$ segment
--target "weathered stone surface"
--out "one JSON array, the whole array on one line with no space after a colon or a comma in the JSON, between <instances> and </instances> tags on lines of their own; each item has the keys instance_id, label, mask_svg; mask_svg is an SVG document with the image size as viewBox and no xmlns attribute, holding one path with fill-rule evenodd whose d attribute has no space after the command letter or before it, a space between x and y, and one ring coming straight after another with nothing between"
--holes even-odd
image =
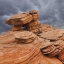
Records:
<instances>
[{"instance_id":1,"label":"weathered stone surface","mask_svg":"<svg viewBox=\"0 0 64 64\"><path fill-rule=\"evenodd\" d=\"M26 28L24 29L32 32L35 33L37 33L37 34L41 32L40 23L38 21L38 12L35 10L31 10L33 11L29 11L29 14L31 14L33 18L34 19L30 22L22 26Z\"/></svg>"},{"instance_id":2,"label":"weathered stone surface","mask_svg":"<svg viewBox=\"0 0 64 64\"><path fill-rule=\"evenodd\" d=\"M42 54L39 50L34 47L32 46L34 45L28 44L29 45L26 44L22 45L24 44L17 45L19 44L15 45L17 44L13 45L15 44L10 45L12 44L8 45L7 44L3 46L6 46L4 47L0 50L1 51L0 54L0 64L18 64L16 63L23 64L28 64L26 63L31 64L40 64L38 63L43 64L41 63L46 64L54 64L52 63L57 64L62 64L58 59L54 58L49 58L43 55Z\"/></svg>"},{"instance_id":3,"label":"weathered stone surface","mask_svg":"<svg viewBox=\"0 0 64 64\"><path fill-rule=\"evenodd\" d=\"M27 44L20 43L16 43L14 40L13 43L2 43L0 40L0 64L40 64L38 63L43 64L62 64L62 62L61 62L56 58L55 57L49 58L48 56L44 56L40 51L40 47L41 47L45 46L43 44L47 42L47 41L38 37L31 43ZM12 40L11 37L8 36L12 35L11 34L15 37L18 38L18 37L22 38L22 35L24 39L28 39L30 37L25 38L25 36L27 36L31 35L32 34L32 36L33 38L33 35L36 35L31 33L31 32L29 32L25 31L27 32L23 31L24 32L18 31L11 32L13 31L7 33L3 35L2 34L0 38L5 39L6 37L10 37L9 38L9 40ZM13 36L12 38L14 39ZM24 34L25 33L27 34Z\"/></svg>"},{"instance_id":4,"label":"weathered stone surface","mask_svg":"<svg viewBox=\"0 0 64 64\"><path fill-rule=\"evenodd\" d=\"M14 25L11 30L14 31L20 31L22 26L23 25Z\"/></svg>"},{"instance_id":5,"label":"weathered stone surface","mask_svg":"<svg viewBox=\"0 0 64 64\"><path fill-rule=\"evenodd\" d=\"M64 33L59 39L64 41Z\"/></svg>"},{"instance_id":6,"label":"weathered stone surface","mask_svg":"<svg viewBox=\"0 0 64 64\"><path fill-rule=\"evenodd\" d=\"M55 29L55 30L48 31L40 34L40 38L41 37L45 39L53 40L57 40L64 34L64 30Z\"/></svg>"},{"instance_id":7,"label":"weathered stone surface","mask_svg":"<svg viewBox=\"0 0 64 64\"><path fill-rule=\"evenodd\" d=\"M15 36L16 42L19 43L29 43L33 42L36 38L36 35L31 32L27 31L22 31L24 32L20 32L16 34L14 34Z\"/></svg>"},{"instance_id":8,"label":"weathered stone surface","mask_svg":"<svg viewBox=\"0 0 64 64\"><path fill-rule=\"evenodd\" d=\"M28 13L19 13L21 14L16 14L12 16L7 20L5 22L6 24L13 25L20 25L25 24L29 22L34 18L31 17L33 16Z\"/></svg>"},{"instance_id":9,"label":"weathered stone surface","mask_svg":"<svg viewBox=\"0 0 64 64\"><path fill-rule=\"evenodd\" d=\"M45 47L40 50L44 53L42 54L47 54L51 57L55 56L59 54L60 56L60 52L64 49L64 41L60 40L56 41Z\"/></svg>"},{"instance_id":10,"label":"weathered stone surface","mask_svg":"<svg viewBox=\"0 0 64 64\"><path fill-rule=\"evenodd\" d=\"M28 13L30 12L28 12L24 13L16 14L10 17L9 19L5 21L6 24L13 25L12 30L13 31L21 30L22 25L30 22L34 19L33 18L31 14Z\"/></svg>"},{"instance_id":11,"label":"weathered stone surface","mask_svg":"<svg viewBox=\"0 0 64 64\"><path fill-rule=\"evenodd\" d=\"M58 58L64 63L64 41L63 40L59 40L54 43L59 45L58 50L58 51L62 51L58 54ZM58 52L57 51L57 53L58 53Z\"/></svg>"},{"instance_id":12,"label":"weathered stone surface","mask_svg":"<svg viewBox=\"0 0 64 64\"><path fill-rule=\"evenodd\" d=\"M50 31L56 29L50 25L46 24L41 24L40 27L43 33L44 32Z\"/></svg>"},{"instance_id":13,"label":"weathered stone surface","mask_svg":"<svg viewBox=\"0 0 64 64\"><path fill-rule=\"evenodd\" d=\"M33 18L33 21L36 21L38 18L38 11L34 10L29 11L29 14L31 14Z\"/></svg>"},{"instance_id":14,"label":"weathered stone surface","mask_svg":"<svg viewBox=\"0 0 64 64\"><path fill-rule=\"evenodd\" d=\"M30 32L36 33L40 33L41 32L41 28L39 28L40 26L39 27L39 22L37 21L33 21L24 25L26 28L25 30L32 31Z\"/></svg>"},{"instance_id":15,"label":"weathered stone surface","mask_svg":"<svg viewBox=\"0 0 64 64\"><path fill-rule=\"evenodd\" d=\"M22 29L20 28L24 29L22 28L23 26L25 30L32 31L30 32L36 33L40 33L41 32L40 23L38 21L38 11L34 10L31 10L31 11L24 13L16 14L12 16L7 20L5 22L6 24L13 25L12 29L10 30L15 31L20 31Z\"/></svg>"},{"instance_id":16,"label":"weathered stone surface","mask_svg":"<svg viewBox=\"0 0 64 64\"><path fill-rule=\"evenodd\" d=\"M63 49L58 56L58 57L64 64L64 49Z\"/></svg>"}]
</instances>

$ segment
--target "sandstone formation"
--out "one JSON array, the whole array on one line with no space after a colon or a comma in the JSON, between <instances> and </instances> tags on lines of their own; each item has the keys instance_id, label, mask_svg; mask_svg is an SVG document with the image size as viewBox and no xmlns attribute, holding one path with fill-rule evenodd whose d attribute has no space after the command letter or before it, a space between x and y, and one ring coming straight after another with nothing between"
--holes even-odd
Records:
<instances>
[{"instance_id":1,"label":"sandstone formation","mask_svg":"<svg viewBox=\"0 0 64 64\"><path fill-rule=\"evenodd\" d=\"M38 12L35 10L33 10L28 12L32 15L33 19L31 22L27 23L24 25L22 26L27 27L25 29L34 33L37 34L41 32L40 23L38 21Z\"/></svg>"},{"instance_id":2,"label":"sandstone formation","mask_svg":"<svg viewBox=\"0 0 64 64\"><path fill-rule=\"evenodd\" d=\"M64 33L64 30L58 29L54 29L56 30L53 30L42 33L39 34L40 37L45 39L52 40L58 40L59 38L63 39L61 38Z\"/></svg>"},{"instance_id":3,"label":"sandstone formation","mask_svg":"<svg viewBox=\"0 0 64 64\"><path fill-rule=\"evenodd\" d=\"M15 33L15 38L17 43L29 43L33 42L36 38L36 35L31 32L27 31L22 31L24 32L20 32L16 34Z\"/></svg>"},{"instance_id":4,"label":"sandstone formation","mask_svg":"<svg viewBox=\"0 0 64 64\"><path fill-rule=\"evenodd\" d=\"M40 28L39 27L38 16L38 12L35 10L30 11L25 13L16 14L12 16L7 20L5 22L6 24L13 25L12 29L10 30L17 31L21 30L22 25L26 30L31 31L35 33L37 33L41 32Z\"/></svg>"},{"instance_id":5,"label":"sandstone formation","mask_svg":"<svg viewBox=\"0 0 64 64\"><path fill-rule=\"evenodd\" d=\"M10 30L7 32L1 35L0 36L0 64L63 64L64 62L64 30L59 29L55 29L55 28L49 25L45 24L40 24L38 21L38 12L35 10L30 11L25 13L16 14L14 15L6 21L5 22L6 24L13 25L13 26L12 30Z\"/></svg>"},{"instance_id":6,"label":"sandstone formation","mask_svg":"<svg viewBox=\"0 0 64 64\"><path fill-rule=\"evenodd\" d=\"M4 35L1 37L0 38L3 38L4 37L4 40L5 38L8 37L8 39L6 39L6 42L4 41L4 43L2 42L3 40L0 41L0 64L39 64L40 63L40 64L62 64L62 62L60 61L57 58L53 57L52 58L47 57L49 56L43 55L40 50L40 48L46 46L47 44L45 45L45 43L48 43L48 42L50 43L49 41L46 41L46 40L42 39L37 36L35 36L36 35L30 32L24 31L19 33L19 31L18 32L10 32L9 35L11 35L12 36L12 39L10 38L10 36L4 36ZM34 35L36 38L35 40L31 41L31 43L28 43L28 44L22 42L23 40L19 40L17 41L17 37L18 39L24 39L24 40L27 39L27 41L31 38L31 34ZM30 38L28 37L29 35L27 35L27 34L30 34ZM12 41L12 42L9 42L7 43L7 41ZM11 33L13 34L13 36L11 35ZM24 34L26 34L26 38ZM25 33L22 35L22 33ZM12 39L15 39L15 40L12 40ZM21 41L21 43L18 42ZM22 36L24 37L22 38ZM26 33L28 33L26 34ZM33 37L33 36L32 36Z\"/></svg>"},{"instance_id":7,"label":"sandstone formation","mask_svg":"<svg viewBox=\"0 0 64 64\"><path fill-rule=\"evenodd\" d=\"M44 54L48 54L50 58L51 57L56 56L56 55L60 55L61 51L63 51L64 47L64 41L60 40L56 41L49 45L41 49L41 50L43 53Z\"/></svg>"},{"instance_id":8,"label":"sandstone formation","mask_svg":"<svg viewBox=\"0 0 64 64\"><path fill-rule=\"evenodd\" d=\"M12 16L11 15L11 19L10 17L9 19L5 21L6 24L13 25L12 30L15 31L21 30L22 25L27 23L31 21L33 19L32 15L31 15L27 12L28 13L24 13L16 14Z\"/></svg>"},{"instance_id":9,"label":"sandstone formation","mask_svg":"<svg viewBox=\"0 0 64 64\"><path fill-rule=\"evenodd\" d=\"M41 24L40 27L43 33L44 32L50 31L55 29L55 28L47 24Z\"/></svg>"}]
</instances>

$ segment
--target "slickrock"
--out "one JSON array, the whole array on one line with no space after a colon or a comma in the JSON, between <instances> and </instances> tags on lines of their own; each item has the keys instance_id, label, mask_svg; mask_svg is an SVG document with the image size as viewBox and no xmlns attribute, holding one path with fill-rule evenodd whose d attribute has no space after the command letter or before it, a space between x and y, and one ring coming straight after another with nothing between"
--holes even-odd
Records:
<instances>
[{"instance_id":1,"label":"slickrock","mask_svg":"<svg viewBox=\"0 0 64 64\"><path fill-rule=\"evenodd\" d=\"M29 44L24 44L21 42L21 43L16 43L16 42L13 42L13 43L7 43L5 44L5 43L1 43L1 41L0 41L0 64L39 64L40 63L40 64L62 64L62 62L57 59L57 58L53 57L52 58L49 58L48 56L46 56L41 53L40 48L38 47L43 46L43 43L47 42L47 41L36 36L37 38L32 43L29 43ZM19 38L22 38L23 35L23 38L25 38L26 39L27 38L28 39L28 38L31 38L31 36L30 37L25 37L25 36L28 36L32 34L32 37L33 37L33 35L35 36L35 34L32 34L32 32L28 32L28 31L25 32L25 31L21 32L19 31L17 32L17 31L16 32L9 32L13 34L14 33L14 35L16 38L20 37ZM2 37L4 37L5 34ZM39 45L42 44L42 45ZM24 32L24 33L23 33ZM27 32L27 33L26 32ZM24 33L25 33L25 34Z\"/></svg>"},{"instance_id":2,"label":"slickrock","mask_svg":"<svg viewBox=\"0 0 64 64\"><path fill-rule=\"evenodd\" d=\"M1 35L0 36L0 42L3 44L11 43L15 42L15 38L14 34L17 33L21 32L19 31L9 31Z\"/></svg>"},{"instance_id":3,"label":"slickrock","mask_svg":"<svg viewBox=\"0 0 64 64\"><path fill-rule=\"evenodd\" d=\"M8 44L8 48L6 45L3 49L0 50L1 51L0 54L0 64L40 64L38 63L43 64L41 63L46 64L54 64L52 63L57 64L62 64L58 59L54 58L49 58L43 55L42 54L39 50L34 47L33 45L29 44L28 45L26 44L23 45L23 44L18 45L18 44L14 46L13 47L14 44L11 45L13 46L9 45Z\"/></svg>"},{"instance_id":4,"label":"slickrock","mask_svg":"<svg viewBox=\"0 0 64 64\"><path fill-rule=\"evenodd\" d=\"M39 36L45 39L52 40L57 40L64 34L64 30L58 29L53 30L49 31L39 34Z\"/></svg>"}]
</instances>

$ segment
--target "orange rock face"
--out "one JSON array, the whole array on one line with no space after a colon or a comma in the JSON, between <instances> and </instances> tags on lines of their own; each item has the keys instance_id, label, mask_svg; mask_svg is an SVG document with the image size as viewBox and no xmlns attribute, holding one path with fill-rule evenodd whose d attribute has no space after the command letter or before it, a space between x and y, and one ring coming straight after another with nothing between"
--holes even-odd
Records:
<instances>
[{"instance_id":1,"label":"orange rock face","mask_svg":"<svg viewBox=\"0 0 64 64\"><path fill-rule=\"evenodd\" d=\"M32 15L29 14L29 12L24 13L16 14L12 16L7 20L5 22L6 24L13 25L20 25L25 24L31 22L32 18L33 19Z\"/></svg>"},{"instance_id":2,"label":"orange rock face","mask_svg":"<svg viewBox=\"0 0 64 64\"><path fill-rule=\"evenodd\" d=\"M17 31L21 30L22 25L26 24L25 25L24 27L27 28L25 29L33 32L38 32L38 26L39 24L37 20L38 18L38 12L35 10L33 10L25 13L20 14L22 13L18 14L16 14L12 16L7 20L5 22L6 24L13 25L12 30L13 31Z\"/></svg>"},{"instance_id":3,"label":"orange rock face","mask_svg":"<svg viewBox=\"0 0 64 64\"><path fill-rule=\"evenodd\" d=\"M0 64L40 64L38 63L43 64L62 64L62 62L59 62L61 61L54 57L53 58L49 58L49 57L42 54L39 47L41 47L42 46L43 48L43 45L46 41L45 40L40 38L36 36L35 36L36 35L32 33L27 31L25 32L26 31L20 32L22 31L18 32L20 31L16 32L18 31L14 32L9 32L3 35L2 34L0 38L3 38L3 36L5 40L6 37L10 37L11 34L13 40L14 38L15 40L14 39L11 43L7 43L6 44L7 40L7 38L5 43L2 43L0 40ZM30 34L32 34L37 38L32 42L28 44L24 43L20 42L22 43L19 43L15 41L16 39L15 38L22 38L22 35L24 40L25 39L29 39L28 35L29 36L28 34L32 35ZM12 38L8 38L10 41L11 39ZM23 35L24 33L26 35ZM23 34L21 34L22 32ZM31 36L30 37L31 39ZM43 43L40 43L41 42Z\"/></svg>"},{"instance_id":4,"label":"orange rock face","mask_svg":"<svg viewBox=\"0 0 64 64\"><path fill-rule=\"evenodd\" d=\"M26 28L24 29L32 32L35 33L37 33L37 34L41 32L40 23L38 21L38 12L35 10L33 10L28 12L32 15L33 19L32 21L22 26L24 26Z\"/></svg>"},{"instance_id":5,"label":"orange rock face","mask_svg":"<svg viewBox=\"0 0 64 64\"><path fill-rule=\"evenodd\" d=\"M63 35L64 31L62 30L56 29L54 30L48 31L40 34L40 37L50 40L57 40Z\"/></svg>"},{"instance_id":6,"label":"orange rock face","mask_svg":"<svg viewBox=\"0 0 64 64\"><path fill-rule=\"evenodd\" d=\"M39 27L39 22L37 21L32 21L32 22L25 24L26 30L30 31L34 33L40 33L41 32L41 28L39 28L40 26Z\"/></svg>"},{"instance_id":7,"label":"orange rock face","mask_svg":"<svg viewBox=\"0 0 64 64\"><path fill-rule=\"evenodd\" d=\"M3 43L2 41L4 40L0 40L0 64L18 64L16 63L23 64L40 64L38 63L43 64L62 64L62 61L61 63L59 59L58 61L58 59L54 57L50 58L47 56L45 56L41 53L40 48L46 46L45 43L47 44L49 41L47 41L36 36L34 36L36 35L31 32L27 31L20 32L22 31L18 31L14 32L16 31L12 32L13 31L9 32L8 31L8 35L7 33L3 35L1 35L0 39L4 38L5 39L7 40ZM23 39L27 39L32 38L35 37L37 38L33 41L30 42L32 43L26 44L22 42L19 43L20 40L16 41L16 38ZM32 36L29 35L33 34L32 35Z\"/></svg>"},{"instance_id":8,"label":"orange rock face","mask_svg":"<svg viewBox=\"0 0 64 64\"><path fill-rule=\"evenodd\" d=\"M55 29L55 28L49 25L45 24L41 24L40 27L43 33L44 32L50 31Z\"/></svg>"},{"instance_id":9,"label":"orange rock face","mask_svg":"<svg viewBox=\"0 0 64 64\"><path fill-rule=\"evenodd\" d=\"M33 42L36 38L36 35L31 32L27 31L22 31L24 32L20 32L14 35L15 37L16 42L19 43L29 43Z\"/></svg>"}]
</instances>

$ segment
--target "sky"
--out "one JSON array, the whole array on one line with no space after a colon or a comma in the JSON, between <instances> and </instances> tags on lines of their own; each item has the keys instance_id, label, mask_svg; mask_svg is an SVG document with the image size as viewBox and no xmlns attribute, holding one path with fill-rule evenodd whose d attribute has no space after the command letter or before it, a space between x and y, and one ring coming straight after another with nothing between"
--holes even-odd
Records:
<instances>
[{"instance_id":1,"label":"sky","mask_svg":"<svg viewBox=\"0 0 64 64\"><path fill-rule=\"evenodd\" d=\"M0 33L5 32L8 30L10 30L12 26L10 26L4 23L5 20L9 18L10 18L11 15L19 13L26 12L30 10L38 10L39 15L39 19L38 19L42 25L43 22L43 24L47 24L51 25L55 27L64 29L64 0L0 0Z\"/></svg>"}]
</instances>

